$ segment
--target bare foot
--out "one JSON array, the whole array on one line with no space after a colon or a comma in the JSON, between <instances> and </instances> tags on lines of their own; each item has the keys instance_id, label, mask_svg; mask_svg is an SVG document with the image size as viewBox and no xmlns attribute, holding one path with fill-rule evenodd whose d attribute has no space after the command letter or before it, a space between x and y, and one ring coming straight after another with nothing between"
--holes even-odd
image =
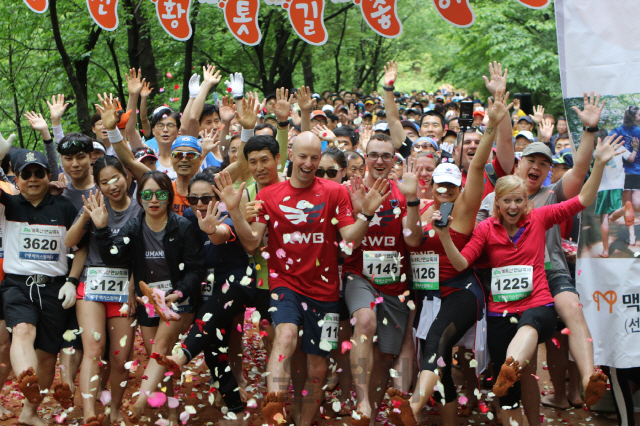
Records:
<instances>
[{"instance_id":1,"label":"bare foot","mask_svg":"<svg viewBox=\"0 0 640 426\"><path fill-rule=\"evenodd\" d=\"M65 409L73 407L74 403L73 399L74 395L70 389L68 384L64 383L59 383L54 386L53 391L54 391L53 395L55 400Z\"/></svg>"},{"instance_id":2,"label":"bare foot","mask_svg":"<svg viewBox=\"0 0 640 426\"><path fill-rule=\"evenodd\" d=\"M353 413L352 415L351 422L352 426L369 426L370 422L370 418L369 417L364 415L360 412L359 411L354 413L357 417L353 417ZM398 424L400 425L395 425L398 426L402 426L402 424Z\"/></svg>"},{"instance_id":3,"label":"bare foot","mask_svg":"<svg viewBox=\"0 0 640 426\"><path fill-rule=\"evenodd\" d=\"M19 389L23 394L28 401L33 404L39 404L43 398L40 392L40 389L38 383L38 379L33 368L29 366L29 368L21 373L18 378Z\"/></svg>"},{"instance_id":4,"label":"bare foot","mask_svg":"<svg viewBox=\"0 0 640 426\"><path fill-rule=\"evenodd\" d=\"M556 393L552 393L554 394L549 394L544 396L541 400L541 404L544 406L551 407L562 410L567 410L571 408L569 402L566 397L564 398L560 395Z\"/></svg>"},{"instance_id":5,"label":"bare foot","mask_svg":"<svg viewBox=\"0 0 640 426\"><path fill-rule=\"evenodd\" d=\"M136 404L130 404L130 402L122 402L122 410L126 413L128 418L131 423L135 424L139 424L139 418L141 418L143 410L138 408Z\"/></svg>"},{"instance_id":6,"label":"bare foot","mask_svg":"<svg viewBox=\"0 0 640 426\"><path fill-rule=\"evenodd\" d=\"M609 254L608 251L604 251L598 254L598 256L602 258L609 258Z\"/></svg>"},{"instance_id":7,"label":"bare foot","mask_svg":"<svg viewBox=\"0 0 640 426\"><path fill-rule=\"evenodd\" d=\"M170 408L168 409L167 418L171 425L179 425L180 423L179 416L177 408Z\"/></svg>"},{"instance_id":8,"label":"bare foot","mask_svg":"<svg viewBox=\"0 0 640 426\"><path fill-rule=\"evenodd\" d=\"M387 394L391 400L391 404L388 418L395 426L416 426L417 422L410 407L408 398L400 391L389 387Z\"/></svg>"},{"instance_id":9,"label":"bare foot","mask_svg":"<svg viewBox=\"0 0 640 426\"><path fill-rule=\"evenodd\" d=\"M596 372L591 375L588 383L585 389L585 404L590 407L598 402L606 390L607 384L607 376L600 372Z\"/></svg>"},{"instance_id":10,"label":"bare foot","mask_svg":"<svg viewBox=\"0 0 640 426\"><path fill-rule=\"evenodd\" d=\"M350 415L353 409L353 404L351 398L348 398L344 401L340 400L341 406L340 410L336 413L335 414L336 417L342 417Z\"/></svg>"},{"instance_id":11,"label":"bare foot","mask_svg":"<svg viewBox=\"0 0 640 426\"><path fill-rule=\"evenodd\" d=\"M91 417L85 421L86 426L102 426L104 418L104 417L101 413L101 415Z\"/></svg>"},{"instance_id":12,"label":"bare foot","mask_svg":"<svg viewBox=\"0 0 640 426\"><path fill-rule=\"evenodd\" d=\"M277 426L282 423L286 422L285 416L286 416L284 409L284 396L283 392L278 392L277 396L274 392L271 392L266 395L261 403L261 413L267 425Z\"/></svg>"},{"instance_id":13,"label":"bare foot","mask_svg":"<svg viewBox=\"0 0 640 426\"><path fill-rule=\"evenodd\" d=\"M513 359L513 357L508 357L505 361L501 368L500 373L493 387L494 395L500 397L506 395L510 387L520 379L522 369L519 365L518 361Z\"/></svg>"},{"instance_id":14,"label":"bare foot","mask_svg":"<svg viewBox=\"0 0 640 426\"><path fill-rule=\"evenodd\" d=\"M46 426L46 424L43 420L39 418L36 412L28 410L23 407L23 410L18 420L18 425L33 426Z\"/></svg>"},{"instance_id":15,"label":"bare foot","mask_svg":"<svg viewBox=\"0 0 640 426\"><path fill-rule=\"evenodd\" d=\"M117 406L114 410L113 406L111 409L110 416L110 422L112 425L117 424L115 425L120 425L124 420L122 413L118 407Z\"/></svg>"},{"instance_id":16,"label":"bare foot","mask_svg":"<svg viewBox=\"0 0 640 426\"><path fill-rule=\"evenodd\" d=\"M335 389L339 382L339 381L337 373L333 372L329 377L327 381L326 388L325 388L327 391L331 392Z\"/></svg>"},{"instance_id":17,"label":"bare foot","mask_svg":"<svg viewBox=\"0 0 640 426\"><path fill-rule=\"evenodd\" d=\"M174 371L178 371L180 370L180 366L171 358L165 355L164 355L157 353L152 353L149 357L155 359L158 364L167 368L170 370Z\"/></svg>"}]
</instances>

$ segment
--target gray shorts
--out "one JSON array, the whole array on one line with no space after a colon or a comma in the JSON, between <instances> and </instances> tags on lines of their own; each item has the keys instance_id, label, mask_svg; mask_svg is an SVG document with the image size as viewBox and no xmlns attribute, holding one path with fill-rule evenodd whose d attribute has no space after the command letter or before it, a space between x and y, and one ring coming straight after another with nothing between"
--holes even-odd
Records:
<instances>
[{"instance_id":1,"label":"gray shorts","mask_svg":"<svg viewBox=\"0 0 640 426\"><path fill-rule=\"evenodd\" d=\"M377 320L377 329L376 333L379 350L383 353L398 355L400 352L407 324L410 314L410 310L406 303L401 302L398 297L384 294L375 289L370 282L359 276L346 272L344 281L345 285L345 298L351 317L358 310L363 308L371 309L371 305L377 297L383 297L383 302L374 306L373 309L376 314ZM386 325L383 323L386 317Z\"/></svg>"}]
</instances>

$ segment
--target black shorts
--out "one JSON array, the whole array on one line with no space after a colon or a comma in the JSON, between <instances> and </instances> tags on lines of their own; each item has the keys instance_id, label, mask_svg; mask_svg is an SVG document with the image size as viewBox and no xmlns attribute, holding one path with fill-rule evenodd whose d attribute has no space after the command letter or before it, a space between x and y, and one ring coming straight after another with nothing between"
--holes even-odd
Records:
<instances>
[{"instance_id":1,"label":"black shorts","mask_svg":"<svg viewBox=\"0 0 640 426\"><path fill-rule=\"evenodd\" d=\"M625 173L624 189L627 190L636 190L640 189L640 175L636 174Z\"/></svg>"},{"instance_id":2,"label":"black shorts","mask_svg":"<svg viewBox=\"0 0 640 426\"><path fill-rule=\"evenodd\" d=\"M554 298L559 294L563 292L571 292L580 295L576 289L574 280L570 276L562 274L555 274L552 278L548 279L548 283L551 294Z\"/></svg>"},{"instance_id":3,"label":"black shorts","mask_svg":"<svg viewBox=\"0 0 640 426\"><path fill-rule=\"evenodd\" d=\"M285 287L279 287L270 291L278 296L277 300L271 299L271 307L275 307L277 311L271 312L274 326L283 323L296 324L303 332L301 338L301 349L303 353L327 357L331 354L329 350L320 349L323 332L335 340L335 350L337 346L337 335L339 327L337 323L333 328L328 321L324 322L327 314L337 314L338 308L338 301L319 301L303 295Z\"/></svg>"},{"instance_id":4,"label":"black shorts","mask_svg":"<svg viewBox=\"0 0 640 426\"><path fill-rule=\"evenodd\" d=\"M34 347L48 353L57 354L60 350L64 333L67 329L67 321L71 310L62 308L62 301L58 299L59 290L66 281L66 277L55 277L54 281L39 287L34 284L30 287L26 284L28 276L7 274L0 288L5 316L6 326L11 329L22 322L36 326L36 336Z\"/></svg>"},{"instance_id":5,"label":"black shorts","mask_svg":"<svg viewBox=\"0 0 640 426\"><path fill-rule=\"evenodd\" d=\"M270 306L271 294L269 290L257 289L253 305L260 314L261 321L262 320L266 319L270 324L272 321L271 313L269 311Z\"/></svg>"},{"instance_id":6,"label":"black shorts","mask_svg":"<svg viewBox=\"0 0 640 426\"><path fill-rule=\"evenodd\" d=\"M340 317L340 321L348 320L352 319L347 305L344 296L340 296L338 303L338 308L337 313L338 313Z\"/></svg>"},{"instance_id":7,"label":"black shorts","mask_svg":"<svg viewBox=\"0 0 640 426\"><path fill-rule=\"evenodd\" d=\"M77 318L75 305L68 309L69 313L65 330L79 330L79 324ZM83 346L81 336L77 334L77 338L71 341L62 340L61 348L67 348L72 347L78 350L83 350Z\"/></svg>"}]
</instances>

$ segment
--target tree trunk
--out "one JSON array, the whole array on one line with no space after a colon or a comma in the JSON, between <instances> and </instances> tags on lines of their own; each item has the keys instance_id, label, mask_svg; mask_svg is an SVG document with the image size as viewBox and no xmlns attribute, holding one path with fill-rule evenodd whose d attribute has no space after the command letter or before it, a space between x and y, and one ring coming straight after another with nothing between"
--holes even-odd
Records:
<instances>
[{"instance_id":1,"label":"tree trunk","mask_svg":"<svg viewBox=\"0 0 640 426\"><path fill-rule=\"evenodd\" d=\"M307 51L303 56L302 61L302 65L304 81L304 85L310 88L312 92L315 92L314 87L314 75L312 65L312 56L311 52ZM291 85L286 87L292 87Z\"/></svg>"},{"instance_id":2,"label":"tree trunk","mask_svg":"<svg viewBox=\"0 0 640 426\"><path fill-rule=\"evenodd\" d=\"M154 97L159 87L159 73L156 66L155 61L149 28L147 21L140 10L141 1L137 4L132 0L126 0L124 3L132 17L132 19L127 20L128 26L128 48L129 66L137 69L141 69L142 75L155 91L151 93L150 98Z\"/></svg>"},{"instance_id":3,"label":"tree trunk","mask_svg":"<svg viewBox=\"0 0 640 426\"><path fill-rule=\"evenodd\" d=\"M114 46L114 39L110 39L106 41L111 54L114 65L114 67L116 74L117 87L116 89L122 106L126 109L126 104L127 102L124 93L123 86L123 82L120 71L116 52Z\"/></svg>"},{"instance_id":4,"label":"tree trunk","mask_svg":"<svg viewBox=\"0 0 640 426\"><path fill-rule=\"evenodd\" d=\"M196 34L196 20L198 13L198 9L199 3L195 2L192 6L191 13L191 21L192 33L190 38L186 41L185 46L184 68L182 85L181 106L180 110L184 111L189 100L189 83L193 70L193 50Z\"/></svg>"}]
</instances>

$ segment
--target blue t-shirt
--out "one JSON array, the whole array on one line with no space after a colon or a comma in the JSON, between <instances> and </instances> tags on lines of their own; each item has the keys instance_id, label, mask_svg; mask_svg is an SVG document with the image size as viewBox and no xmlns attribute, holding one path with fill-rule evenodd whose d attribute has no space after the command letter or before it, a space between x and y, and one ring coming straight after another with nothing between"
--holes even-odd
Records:
<instances>
[{"instance_id":1,"label":"blue t-shirt","mask_svg":"<svg viewBox=\"0 0 640 426\"><path fill-rule=\"evenodd\" d=\"M157 141L154 137L144 142L148 147L152 149L157 153L159 152L158 142Z\"/></svg>"},{"instance_id":2,"label":"blue t-shirt","mask_svg":"<svg viewBox=\"0 0 640 426\"><path fill-rule=\"evenodd\" d=\"M632 143L632 139L635 137L640 140L640 127L636 126L619 126L611 131L609 134L611 137L614 133L619 136L623 136L624 142L624 146L629 152L633 152ZM623 162L625 173L631 174L635 174L640 175L640 155L637 155L633 163L628 162L625 160Z\"/></svg>"}]
</instances>

